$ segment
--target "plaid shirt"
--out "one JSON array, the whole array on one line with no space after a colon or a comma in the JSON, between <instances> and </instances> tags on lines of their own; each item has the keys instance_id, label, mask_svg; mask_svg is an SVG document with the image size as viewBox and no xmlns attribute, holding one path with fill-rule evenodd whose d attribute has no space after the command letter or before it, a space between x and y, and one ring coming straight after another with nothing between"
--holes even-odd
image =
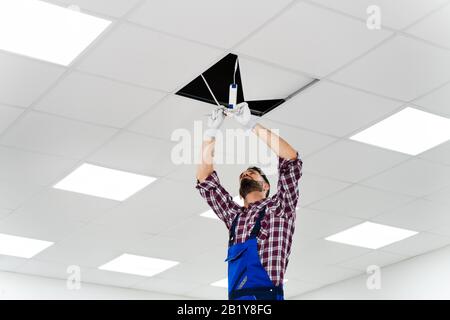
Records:
<instances>
[{"instance_id":1,"label":"plaid shirt","mask_svg":"<svg viewBox=\"0 0 450 320\"><path fill-rule=\"evenodd\" d=\"M235 243L245 242L249 237L258 214L263 208L267 207L266 215L261 222L261 230L257 239L259 256L263 267L267 272L274 285L279 285L283 283L284 276L289 260L293 233L295 229L296 207L299 196L298 183L302 175L302 162L297 153L297 158L292 160L280 158L278 166L279 175L277 192L271 197L249 204L248 208L242 207L233 201L233 197L221 186L216 170L212 173L202 182L197 181L196 187L218 217L230 228L235 217L239 214L236 227Z\"/></svg>"}]
</instances>

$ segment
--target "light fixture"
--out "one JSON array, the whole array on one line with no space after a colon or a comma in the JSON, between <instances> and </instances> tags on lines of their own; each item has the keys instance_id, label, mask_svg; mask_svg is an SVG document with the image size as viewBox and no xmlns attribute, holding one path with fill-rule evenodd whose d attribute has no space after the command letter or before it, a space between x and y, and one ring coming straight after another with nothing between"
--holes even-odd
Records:
<instances>
[{"instance_id":1,"label":"light fixture","mask_svg":"<svg viewBox=\"0 0 450 320\"><path fill-rule=\"evenodd\" d=\"M102 167L85 163L79 167L55 185L54 188L95 196L114 200L123 201L132 195L156 180L156 178Z\"/></svg>"},{"instance_id":2,"label":"light fixture","mask_svg":"<svg viewBox=\"0 0 450 320\"><path fill-rule=\"evenodd\" d=\"M4 234L0 234L0 255L6 255L25 258L30 258L36 255L55 243L46 241L23 237Z\"/></svg>"},{"instance_id":3,"label":"light fixture","mask_svg":"<svg viewBox=\"0 0 450 320\"><path fill-rule=\"evenodd\" d=\"M365 222L325 238L325 240L372 249L377 249L410 237L418 233L418 232L395 227L369 222Z\"/></svg>"},{"instance_id":4,"label":"light fixture","mask_svg":"<svg viewBox=\"0 0 450 320\"><path fill-rule=\"evenodd\" d=\"M179 264L179 262L148 257L140 256L129 254L122 254L122 255L97 268L102 270L118 272L137 275L149 277L162 272Z\"/></svg>"},{"instance_id":5,"label":"light fixture","mask_svg":"<svg viewBox=\"0 0 450 320\"><path fill-rule=\"evenodd\" d=\"M110 25L110 21L42 1L36 0L0 0L0 49L18 54L66 66L70 63Z\"/></svg>"},{"instance_id":6,"label":"light fixture","mask_svg":"<svg viewBox=\"0 0 450 320\"><path fill-rule=\"evenodd\" d=\"M368 128L350 137L349 139L412 155L416 155L425 151L450 139L450 119L410 107L406 108Z\"/></svg>"}]
</instances>

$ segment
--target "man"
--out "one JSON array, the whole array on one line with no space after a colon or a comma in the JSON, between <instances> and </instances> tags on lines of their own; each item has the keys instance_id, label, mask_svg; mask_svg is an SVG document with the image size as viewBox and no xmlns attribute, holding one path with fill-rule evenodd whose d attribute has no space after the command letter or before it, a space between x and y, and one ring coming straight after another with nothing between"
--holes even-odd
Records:
<instances>
[{"instance_id":1,"label":"man","mask_svg":"<svg viewBox=\"0 0 450 320\"><path fill-rule=\"evenodd\" d=\"M271 148L277 155L279 159L278 169L279 175L277 191L273 196L269 197L270 187L269 181L262 171L256 167L247 168L239 177L240 188L239 192L244 201L243 208L234 202L232 197L221 185L216 172L213 167L213 159L215 139L215 135L225 116L221 109L216 109L208 120L208 129L205 135L202 147L201 163L198 167L196 187L215 213L226 225L229 230L228 269L228 296L230 300L284 300L283 280L289 258L293 233L295 228L296 208L299 195L298 183L302 175L302 161L295 150L285 141L261 125L256 123L255 118L251 116L249 106L245 103L240 103L234 118L247 130L251 130Z\"/></svg>"}]
</instances>

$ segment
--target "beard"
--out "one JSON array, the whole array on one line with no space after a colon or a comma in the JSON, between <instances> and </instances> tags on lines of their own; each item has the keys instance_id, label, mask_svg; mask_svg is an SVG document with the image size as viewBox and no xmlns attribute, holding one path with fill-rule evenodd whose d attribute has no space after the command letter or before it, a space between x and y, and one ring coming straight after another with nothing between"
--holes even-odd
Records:
<instances>
[{"instance_id":1,"label":"beard","mask_svg":"<svg viewBox=\"0 0 450 320\"><path fill-rule=\"evenodd\" d=\"M251 179L245 178L241 180L239 192L240 196L244 199L250 192L257 191L261 192L263 191L263 187L262 183Z\"/></svg>"}]
</instances>

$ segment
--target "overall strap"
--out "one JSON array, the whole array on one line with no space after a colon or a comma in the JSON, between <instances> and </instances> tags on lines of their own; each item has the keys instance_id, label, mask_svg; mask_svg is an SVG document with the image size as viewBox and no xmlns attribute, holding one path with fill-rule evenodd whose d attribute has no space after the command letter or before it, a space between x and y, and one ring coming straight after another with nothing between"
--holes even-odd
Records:
<instances>
[{"instance_id":1,"label":"overall strap","mask_svg":"<svg viewBox=\"0 0 450 320\"><path fill-rule=\"evenodd\" d=\"M266 208L264 207L259 213L259 214L256 220L255 224L251 233L250 238L256 238L258 235L260 231L261 225L261 221L262 221L264 217L266 212Z\"/></svg>"},{"instance_id":2,"label":"overall strap","mask_svg":"<svg viewBox=\"0 0 450 320\"><path fill-rule=\"evenodd\" d=\"M231 228L230 226L229 242L229 246L232 246L235 238L235 230L237 222L239 217L239 213L238 213L232 223Z\"/></svg>"}]
</instances>

